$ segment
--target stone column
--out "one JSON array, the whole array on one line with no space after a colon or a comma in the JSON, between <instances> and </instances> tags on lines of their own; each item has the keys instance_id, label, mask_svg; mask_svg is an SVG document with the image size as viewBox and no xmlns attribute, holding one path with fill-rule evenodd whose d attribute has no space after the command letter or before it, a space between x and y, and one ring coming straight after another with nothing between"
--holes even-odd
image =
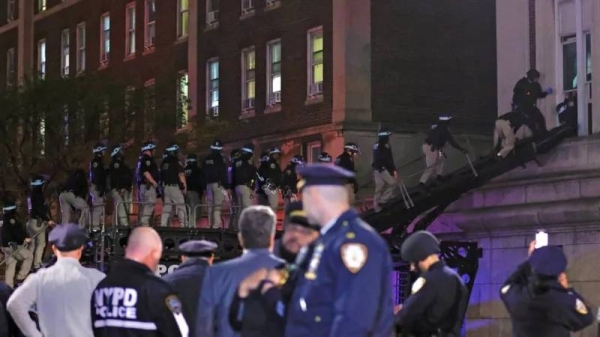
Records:
<instances>
[{"instance_id":1,"label":"stone column","mask_svg":"<svg viewBox=\"0 0 600 337\"><path fill-rule=\"evenodd\" d=\"M536 52L536 67L542 74L540 82L544 91L549 86L555 89L557 88L556 81L556 59L557 55L556 44L556 36L554 6L552 1L536 2L535 12L536 16L535 21L536 32L535 36ZM544 99L538 100L538 106L545 118L548 130L558 125L558 120L555 108L558 103L563 101L563 94L556 89L553 94Z\"/></svg>"}]
</instances>

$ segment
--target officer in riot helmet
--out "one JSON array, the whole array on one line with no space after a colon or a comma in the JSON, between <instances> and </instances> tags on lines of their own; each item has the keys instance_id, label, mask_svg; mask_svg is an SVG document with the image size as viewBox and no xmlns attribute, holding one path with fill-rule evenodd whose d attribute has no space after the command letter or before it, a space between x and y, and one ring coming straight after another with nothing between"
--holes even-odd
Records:
<instances>
[{"instance_id":1,"label":"officer in riot helmet","mask_svg":"<svg viewBox=\"0 0 600 337\"><path fill-rule=\"evenodd\" d=\"M258 204L266 206L271 206L269 202L268 195L271 194L276 194L277 190L271 180L267 178L269 170L270 165L269 160L270 162L269 151L262 151L260 158L260 164L257 170L257 185L256 192L258 199ZM271 207L272 209L276 210L277 205L275 205L275 208Z\"/></svg>"},{"instance_id":2,"label":"officer in riot helmet","mask_svg":"<svg viewBox=\"0 0 600 337\"><path fill-rule=\"evenodd\" d=\"M344 145L344 152L336 158L335 165L339 166L349 171L356 173L355 164L355 156L361 154L359 147L355 143L349 142ZM355 200L355 196L358 191L358 184L356 178L351 178L346 185L348 192L349 197L350 205L354 205Z\"/></svg>"},{"instance_id":3,"label":"officer in riot helmet","mask_svg":"<svg viewBox=\"0 0 600 337\"><path fill-rule=\"evenodd\" d=\"M209 216L211 228L222 228L221 211L221 206L225 197L226 190L229 186L228 177L228 170L223 156L221 152L223 148L223 143L218 139L214 139L210 147L211 150L210 154L204 158L203 163L204 176L206 184L207 202L209 206Z\"/></svg>"},{"instance_id":4,"label":"officer in riot helmet","mask_svg":"<svg viewBox=\"0 0 600 337\"><path fill-rule=\"evenodd\" d=\"M241 156L240 160L235 162L235 170L234 177L236 186L235 189L238 204L242 209L251 206L253 203L253 198L254 184L256 180L256 168L254 165L254 145L251 143L247 143L241 149Z\"/></svg>"},{"instance_id":5,"label":"officer in riot helmet","mask_svg":"<svg viewBox=\"0 0 600 337\"><path fill-rule=\"evenodd\" d=\"M322 152L318 155L317 162L320 163L327 164L331 164L333 161L331 156L326 152Z\"/></svg>"},{"instance_id":6,"label":"officer in riot helmet","mask_svg":"<svg viewBox=\"0 0 600 337\"><path fill-rule=\"evenodd\" d=\"M167 156L163 160L160 167L161 181L163 189L163 205L161 217L161 227L167 227L174 209L182 227L187 226L185 200L184 196L187 190L187 181L186 183L184 168L179 161L178 156L179 148L177 144L171 143L165 150Z\"/></svg>"},{"instance_id":7,"label":"officer in riot helmet","mask_svg":"<svg viewBox=\"0 0 600 337\"><path fill-rule=\"evenodd\" d=\"M190 227L196 227L196 223L200 216L202 209L197 206L201 204L204 186L204 178L202 170L198 165L196 154L188 154L186 161L185 173L187 185L186 203L189 207L192 214L195 214L195 219L192 219L190 214Z\"/></svg>"},{"instance_id":8,"label":"officer in riot helmet","mask_svg":"<svg viewBox=\"0 0 600 337\"><path fill-rule=\"evenodd\" d=\"M39 175L32 176L30 184L31 188L28 198L29 218L27 225L27 229L33 242L29 246L29 248L34 257L33 260L33 269L36 270L41 268L44 251L46 244L46 230L47 226L54 226L55 224L50 217L50 211L46 201L45 193L45 180L43 176Z\"/></svg>"},{"instance_id":9,"label":"officer in riot helmet","mask_svg":"<svg viewBox=\"0 0 600 337\"><path fill-rule=\"evenodd\" d=\"M109 166L108 175L109 179L110 193L113 199L117 216L118 225L123 226L129 226L129 220L128 211L129 205L132 201L132 196L131 194L133 182L133 173L124 160L122 151L123 147L120 145L116 145L112 147L111 156L111 162Z\"/></svg>"},{"instance_id":10,"label":"officer in riot helmet","mask_svg":"<svg viewBox=\"0 0 600 337\"><path fill-rule=\"evenodd\" d=\"M295 155L290 161L290 162L283 171L282 184L281 183L284 200L286 204L292 201L296 201L298 198L298 194L297 185L299 180L296 171L297 167L302 167L304 164L304 160L303 156L299 155Z\"/></svg>"},{"instance_id":11,"label":"officer in riot helmet","mask_svg":"<svg viewBox=\"0 0 600 337\"><path fill-rule=\"evenodd\" d=\"M395 165L390 142L390 137L393 133L386 129L381 129L378 133L378 141L374 144L373 151L373 175L375 184L374 205L375 211L381 211L381 206L387 203L394 197L397 184L398 175Z\"/></svg>"},{"instance_id":12,"label":"officer in riot helmet","mask_svg":"<svg viewBox=\"0 0 600 337\"><path fill-rule=\"evenodd\" d=\"M62 184L59 196L59 200L61 215L61 223L71 223L71 215L74 208L80 211L80 215L78 224L83 227L87 227L89 218L89 207L86 201L87 195L88 197L89 187L84 170L80 169L76 169L70 174L66 181Z\"/></svg>"},{"instance_id":13,"label":"officer in riot helmet","mask_svg":"<svg viewBox=\"0 0 600 337\"><path fill-rule=\"evenodd\" d=\"M158 167L153 157L154 150L156 146L152 141L148 141L142 144L140 157L137 165L136 180L138 187L138 200L143 203L140 208L140 222L142 226L149 226L149 222L154 210L156 202L159 185L158 183L160 176Z\"/></svg>"},{"instance_id":14,"label":"officer in riot helmet","mask_svg":"<svg viewBox=\"0 0 600 337\"><path fill-rule=\"evenodd\" d=\"M513 90L513 95L512 99L513 103L513 110L521 110L526 114L529 119L528 124L529 127L536 135L547 131L546 126L545 119L543 115L537 107L537 101L553 93L553 89L549 87L543 92L539 82L540 72L535 69L532 69L527 72L526 77L521 78L516 84Z\"/></svg>"},{"instance_id":15,"label":"officer in riot helmet","mask_svg":"<svg viewBox=\"0 0 600 337\"><path fill-rule=\"evenodd\" d=\"M31 237L27 232L26 227L17 217L17 208L16 203L12 200L7 200L4 204L2 209L3 215L3 224L0 228L0 238L2 245L2 251L6 258L5 283L14 289L15 273L18 262L22 262L17 276L17 282L20 283L27 277L31 268L33 260L33 256L27 245L31 243Z\"/></svg>"},{"instance_id":16,"label":"officer in riot helmet","mask_svg":"<svg viewBox=\"0 0 600 337\"><path fill-rule=\"evenodd\" d=\"M90 189L89 189L92 207L92 214L91 221L93 230L98 230L100 227L100 222L101 218L104 214L104 200L106 192L106 185L107 175L103 160L104 153L107 148L102 143L97 143L93 149L94 158L92 160L89 165L89 177Z\"/></svg>"}]
</instances>

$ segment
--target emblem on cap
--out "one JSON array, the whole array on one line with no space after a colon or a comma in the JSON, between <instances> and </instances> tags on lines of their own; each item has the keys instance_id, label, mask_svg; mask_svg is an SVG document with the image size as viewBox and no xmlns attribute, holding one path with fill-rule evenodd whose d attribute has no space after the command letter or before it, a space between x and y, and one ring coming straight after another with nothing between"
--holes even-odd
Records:
<instances>
[{"instance_id":1,"label":"emblem on cap","mask_svg":"<svg viewBox=\"0 0 600 337\"><path fill-rule=\"evenodd\" d=\"M576 299L576 310L579 314L583 315L587 315L588 314L588 310L585 304L580 299Z\"/></svg>"},{"instance_id":2,"label":"emblem on cap","mask_svg":"<svg viewBox=\"0 0 600 337\"><path fill-rule=\"evenodd\" d=\"M426 282L426 281L423 277L419 277L413 284L411 289L411 293L414 294L421 290L425 284Z\"/></svg>"},{"instance_id":3,"label":"emblem on cap","mask_svg":"<svg viewBox=\"0 0 600 337\"><path fill-rule=\"evenodd\" d=\"M368 255L368 250L366 246L362 244L352 243L345 244L341 246L341 257L344 264L349 271L354 274L358 273L366 263Z\"/></svg>"}]
</instances>

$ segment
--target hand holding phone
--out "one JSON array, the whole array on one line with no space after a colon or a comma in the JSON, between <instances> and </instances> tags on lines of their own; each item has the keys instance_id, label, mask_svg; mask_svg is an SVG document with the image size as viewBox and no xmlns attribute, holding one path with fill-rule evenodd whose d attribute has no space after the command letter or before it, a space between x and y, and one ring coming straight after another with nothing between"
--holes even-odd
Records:
<instances>
[{"instance_id":1,"label":"hand holding phone","mask_svg":"<svg viewBox=\"0 0 600 337\"><path fill-rule=\"evenodd\" d=\"M548 245L548 235L547 233L543 231L540 231L536 234L535 239L535 248L537 249Z\"/></svg>"}]
</instances>

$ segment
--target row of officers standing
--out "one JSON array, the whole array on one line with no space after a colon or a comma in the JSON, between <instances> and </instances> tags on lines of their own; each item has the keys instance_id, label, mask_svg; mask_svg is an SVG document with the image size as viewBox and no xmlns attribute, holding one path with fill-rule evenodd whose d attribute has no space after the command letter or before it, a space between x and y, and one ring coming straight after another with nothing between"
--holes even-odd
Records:
<instances>
[{"instance_id":1,"label":"row of officers standing","mask_svg":"<svg viewBox=\"0 0 600 337\"><path fill-rule=\"evenodd\" d=\"M194 227L201 213L199 207L205 193L208 206L208 214L211 228L222 228L221 207L224 201L230 202L235 216L239 216L239 211L253 204L256 196L259 204L269 206L274 210L278 208L280 194L286 203L297 199L297 186L298 178L296 168L304 165L304 157L296 154L282 171L280 163L281 148L275 147L261 154L259 168L254 165L254 145L250 143L232 151L228 159L222 154L223 146L221 140L215 138L210 147L210 153L200 161L196 154L189 154L185 161L187 165L182 165L179 158L179 146L171 143L166 149L159 166L154 159L155 143L148 141L143 144L135 172L129 168L124 159L122 145L114 146L110 154L111 162L107 168L104 164L104 154L107 148L100 143L93 147L94 157L89 166L89 177L82 169L75 170L62 185L59 199L63 223L71 222L73 209L81 211L78 224L98 230L103 223L106 197L110 196L114 200L118 224L122 226L129 226L128 206L132 201L132 185L137 184L139 211L139 224L148 227L158 198L162 198L163 206L160 225L167 226L174 215L184 224ZM330 155L324 152L319 155L317 162L335 164L354 172L354 156L361 152L355 143L347 143L343 152L334 162ZM347 186L353 200L359 186L353 178L348 180ZM194 214L196 219L187 219Z\"/></svg>"}]
</instances>

